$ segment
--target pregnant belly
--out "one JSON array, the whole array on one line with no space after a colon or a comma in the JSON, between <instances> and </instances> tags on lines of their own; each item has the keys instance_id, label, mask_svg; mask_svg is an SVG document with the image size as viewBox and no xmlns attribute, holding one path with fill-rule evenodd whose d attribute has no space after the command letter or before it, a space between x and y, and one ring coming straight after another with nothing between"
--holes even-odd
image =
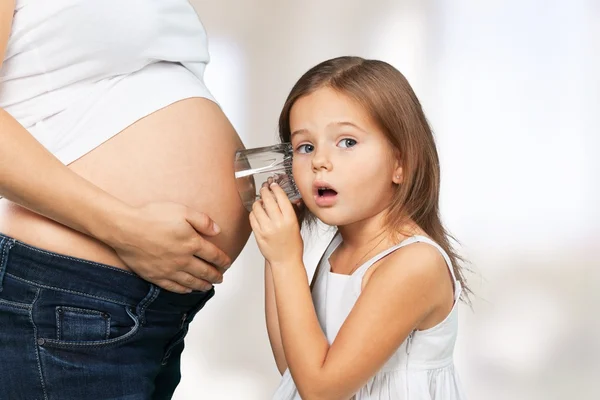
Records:
<instances>
[{"instance_id":1,"label":"pregnant belly","mask_svg":"<svg viewBox=\"0 0 600 400\"><path fill-rule=\"evenodd\" d=\"M192 98L177 102L136 122L100 146L69 165L71 169L114 196L132 205L138 205L158 201L171 201L186 205L211 217L223 229L220 234L210 239L234 260L240 253L250 234L248 215L238 195L234 178L233 162L235 151L243 146L235 131L219 107L211 101L201 98ZM0 203L0 231L28 244L51 251L127 269L111 248L99 241L2 199Z\"/></svg>"}]
</instances>

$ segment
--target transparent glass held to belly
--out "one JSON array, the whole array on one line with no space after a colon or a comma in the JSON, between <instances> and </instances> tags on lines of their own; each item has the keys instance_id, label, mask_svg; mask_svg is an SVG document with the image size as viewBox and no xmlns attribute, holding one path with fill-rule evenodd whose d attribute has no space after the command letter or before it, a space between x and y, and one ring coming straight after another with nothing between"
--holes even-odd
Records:
<instances>
[{"instance_id":1,"label":"transparent glass held to belly","mask_svg":"<svg viewBox=\"0 0 600 400\"><path fill-rule=\"evenodd\" d=\"M260 191L262 184L271 180L277 183L284 190L291 202L295 203L299 201L301 197L292 175L292 160L293 150L290 143L284 143L265 147L247 149L236 152L235 161L235 175L237 188L246 209L251 212L253 203L260 198Z\"/></svg>"}]
</instances>

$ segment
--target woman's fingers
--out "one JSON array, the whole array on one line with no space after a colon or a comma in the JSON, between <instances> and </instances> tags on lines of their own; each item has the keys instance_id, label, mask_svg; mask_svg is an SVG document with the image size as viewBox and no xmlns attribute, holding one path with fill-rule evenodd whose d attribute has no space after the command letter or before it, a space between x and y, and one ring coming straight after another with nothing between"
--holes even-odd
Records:
<instances>
[{"instance_id":1,"label":"woman's fingers","mask_svg":"<svg viewBox=\"0 0 600 400\"><path fill-rule=\"evenodd\" d=\"M197 256L194 256L189 264L181 270L186 273L191 275L200 280L211 283L221 283L223 280L223 274L214 266L202 259Z\"/></svg>"},{"instance_id":2,"label":"woman's fingers","mask_svg":"<svg viewBox=\"0 0 600 400\"><path fill-rule=\"evenodd\" d=\"M189 293L193 290L191 289L186 287L174 281L165 279L161 279L154 282L153 283L165 290L181 294L185 294Z\"/></svg>"},{"instance_id":3,"label":"woman's fingers","mask_svg":"<svg viewBox=\"0 0 600 400\"><path fill-rule=\"evenodd\" d=\"M178 284L186 288L198 291L206 291L211 289L212 285L208 282L193 275L187 272L183 271L179 271L173 275L172 280Z\"/></svg>"},{"instance_id":4,"label":"woman's fingers","mask_svg":"<svg viewBox=\"0 0 600 400\"><path fill-rule=\"evenodd\" d=\"M194 253L194 256L212 265L218 269L224 270L228 269L231 264L231 260L229 256L215 245L202 237L199 237L198 246ZM202 278L214 283L219 283L213 280L214 275L213 271L209 271L206 276L201 276Z\"/></svg>"},{"instance_id":5,"label":"woman's fingers","mask_svg":"<svg viewBox=\"0 0 600 400\"><path fill-rule=\"evenodd\" d=\"M198 212L188 207L186 209L187 214L186 219L195 230L200 233L206 235L213 236L217 235L221 231L219 226L206 214L201 212Z\"/></svg>"}]
</instances>

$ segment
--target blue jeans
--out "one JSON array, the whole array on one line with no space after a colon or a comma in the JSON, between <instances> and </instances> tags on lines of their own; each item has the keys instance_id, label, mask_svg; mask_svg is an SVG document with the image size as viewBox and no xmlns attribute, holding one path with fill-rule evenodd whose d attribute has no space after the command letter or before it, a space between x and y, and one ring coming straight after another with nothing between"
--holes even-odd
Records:
<instances>
[{"instance_id":1,"label":"blue jeans","mask_svg":"<svg viewBox=\"0 0 600 400\"><path fill-rule=\"evenodd\" d=\"M15 400L93 400L116 399L123 400L170 399L180 379L180 358L189 324L195 315L214 294L214 290L183 295L165 291L129 272L105 265L49 252L25 244L0 234L0 399Z\"/></svg>"}]
</instances>

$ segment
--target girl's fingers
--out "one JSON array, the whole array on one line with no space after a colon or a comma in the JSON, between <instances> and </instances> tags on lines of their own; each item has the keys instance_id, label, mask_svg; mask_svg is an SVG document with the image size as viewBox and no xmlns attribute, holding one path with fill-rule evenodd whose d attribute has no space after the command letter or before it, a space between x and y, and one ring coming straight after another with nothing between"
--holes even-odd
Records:
<instances>
[{"instance_id":1,"label":"girl's fingers","mask_svg":"<svg viewBox=\"0 0 600 400\"><path fill-rule=\"evenodd\" d=\"M276 183L271 183L270 188L278 204L281 213L285 215L290 214L295 216L296 214L292 205L283 189Z\"/></svg>"},{"instance_id":2,"label":"girl's fingers","mask_svg":"<svg viewBox=\"0 0 600 400\"><path fill-rule=\"evenodd\" d=\"M261 194L261 198L263 202L265 209L266 213L271 219L281 217L281 211L277 201L274 195L268 187L266 188L262 188L260 192Z\"/></svg>"},{"instance_id":3,"label":"girl's fingers","mask_svg":"<svg viewBox=\"0 0 600 400\"><path fill-rule=\"evenodd\" d=\"M263 207L263 200L258 200L253 204L252 209L252 215L254 215L255 219L258 224L258 228L263 231L265 227L269 224L270 220Z\"/></svg>"},{"instance_id":4,"label":"girl's fingers","mask_svg":"<svg viewBox=\"0 0 600 400\"><path fill-rule=\"evenodd\" d=\"M252 229L255 233L260 232L260 225L255 216L254 211L252 211L249 216L249 219L251 226Z\"/></svg>"}]
</instances>

